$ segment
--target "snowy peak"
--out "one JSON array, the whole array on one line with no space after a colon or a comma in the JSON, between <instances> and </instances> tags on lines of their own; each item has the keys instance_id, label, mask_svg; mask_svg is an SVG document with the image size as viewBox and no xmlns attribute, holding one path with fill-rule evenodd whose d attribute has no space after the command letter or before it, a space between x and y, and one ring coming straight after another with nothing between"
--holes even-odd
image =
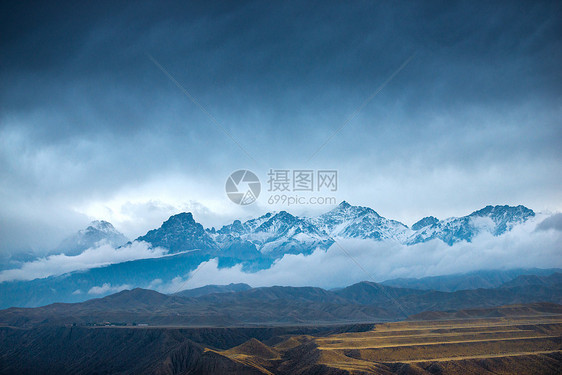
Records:
<instances>
[{"instance_id":1,"label":"snowy peak","mask_svg":"<svg viewBox=\"0 0 562 375\"><path fill-rule=\"evenodd\" d=\"M339 205L327 213L323 215L329 216L348 217L356 217L366 215L368 214L377 217L381 217L378 213L372 209L368 207L358 206L354 206L343 200Z\"/></svg>"},{"instance_id":2,"label":"snowy peak","mask_svg":"<svg viewBox=\"0 0 562 375\"><path fill-rule=\"evenodd\" d=\"M104 232L109 233L113 233L117 232L113 225L110 223L106 221L102 220L94 220L96 221L92 221L86 229L87 230L95 230Z\"/></svg>"},{"instance_id":3,"label":"snowy peak","mask_svg":"<svg viewBox=\"0 0 562 375\"><path fill-rule=\"evenodd\" d=\"M285 211L282 211L271 216L267 221L263 222L260 226L256 228L254 232L285 232L292 227L296 225L302 220L292 215Z\"/></svg>"},{"instance_id":4,"label":"snowy peak","mask_svg":"<svg viewBox=\"0 0 562 375\"><path fill-rule=\"evenodd\" d=\"M341 202L338 206L338 208L347 208L352 206L345 200Z\"/></svg>"},{"instance_id":5,"label":"snowy peak","mask_svg":"<svg viewBox=\"0 0 562 375\"><path fill-rule=\"evenodd\" d=\"M535 213L531 210L521 205L514 207L506 205L500 206L501 205L493 206L489 205L484 208L470 214L469 217L474 218L488 218L492 220L495 226L495 227L492 233L495 235L500 235L511 229L516 225L524 222L528 219L535 216Z\"/></svg>"},{"instance_id":6,"label":"snowy peak","mask_svg":"<svg viewBox=\"0 0 562 375\"><path fill-rule=\"evenodd\" d=\"M415 231L408 240L406 244L413 244L422 242L426 242L433 239L439 239L450 245L462 241L471 242L474 237L483 232L487 232L497 236L502 234L510 230L516 225L524 222L535 215L533 211L521 205L516 207L504 205L505 206L487 206L480 210L475 211L469 215L457 218L450 218L440 221L434 218L424 218L412 226Z\"/></svg>"},{"instance_id":7,"label":"snowy peak","mask_svg":"<svg viewBox=\"0 0 562 375\"><path fill-rule=\"evenodd\" d=\"M160 246L174 252L196 249L202 249L214 256L248 260L263 259L278 259L286 254L309 254L318 248L325 249L332 245L335 239L355 238L382 241L388 240L407 245L412 245L433 240L440 240L450 245L462 241L470 242L479 233L487 232L496 235L501 235L534 215L534 211L522 206L489 206L462 217L439 220L432 216L425 217L409 228L401 222L385 218L369 207L354 206L344 201L328 212L313 218L295 216L286 211L274 212L246 221L236 220L218 230L204 229L202 225L196 222L191 213L182 213L171 217L158 229L152 230L136 240L149 242L152 246ZM103 227L105 223L98 223L97 227Z\"/></svg>"},{"instance_id":8,"label":"snowy peak","mask_svg":"<svg viewBox=\"0 0 562 375\"><path fill-rule=\"evenodd\" d=\"M432 216L427 216L429 217L425 217L414 224L412 226L412 230L413 230L417 231L421 229L430 226L435 225L440 222L439 221L438 219Z\"/></svg>"},{"instance_id":9,"label":"snowy peak","mask_svg":"<svg viewBox=\"0 0 562 375\"><path fill-rule=\"evenodd\" d=\"M256 219L249 220L243 223L238 220L220 229L215 239L221 248L231 248L233 243L240 243L243 241L253 244L261 253L273 256L290 253L309 253L319 246L324 248L328 246L332 243L328 236L307 220L293 215L285 211L281 211L277 213L269 213Z\"/></svg>"},{"instance_id":10,"label":"snowy peak","mask_svg":"<svg viewBox=\"0 0 562 375\"><path fill-rule=\"evenodd\" d=\"M137 238L137 241L144 241L151 244L154 247L162 247L168 249L173 253L182 251L199 249L203 250L216 249L216 244L200 223L196 222L191 213L181 213L171 217L160 226L162 227L150 231L144 236Z\"/></svg>"},{"instance_id":11,"label":"snowy peak","mask_svg":"<svg viewBox=\"0 0 562 375\"><path fill-rule=\"evenodd\" d=\"M406 225L396 221L387 219L381 216L371 208L359 206L353 206L344 201L335 208L327 213L310 220L314 225L334 237L371 239L380 240L394 238L402 238L408 234L408 229Z\"/></svg>"},{"instance_id":12,"label":"snowy peak","mask_svg":"<svg viewBox=\"0 0 562 375\"><path fill-rule=\"evenodd\" d=\"M128 240L124 235L115 229L111 223L101 220L97 220L90 223L87 228L83 229L62 241L57 250L67 255L77 255L81 253L85 250L106 243L113 247L118 247L126 243Z\"/></svg>"},{"instance_id":13,"label":"snowy peak","mask_svg":"<svg viewBox=\"0 0 562 375\"><path fill-rule=\"evenodd\" d=\"M218 232L219 234L228 235L236 235L240 236L251 233L255 230L274 215L273 213L268 213L260 217L243 222L236 220L231 224L223 226Z\"/></svg>"}]
</instances>

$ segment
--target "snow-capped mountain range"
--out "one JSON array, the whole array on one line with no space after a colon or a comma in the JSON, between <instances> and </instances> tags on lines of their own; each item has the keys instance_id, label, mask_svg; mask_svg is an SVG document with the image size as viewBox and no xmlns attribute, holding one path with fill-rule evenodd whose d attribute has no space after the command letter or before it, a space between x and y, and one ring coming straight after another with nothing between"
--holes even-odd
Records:
<instances>
[{"instance_id":1,"label":"snow-capped mountain range","mask_svg":"<svg viewBox=\"0 0 562 375\"><path fill-rule=\"evenodd\" d=\"M480 232L488 232L496 236L501 235L535 215L533 211L523 206L488 206L466 216L449 218L440 220L432 216L423 218L410 227L398 221L385 218L369 207L353 206L344 201L330 211L315 217L298 217L284 211L270 213L244 222L237 220L217 230L213 228L207 229L197 222L191 213L182 213L172 216L157 229L151 230L135 240L147 242L153 247L161 247L167 249L172 253L197 249L241 259L252 259L257 257L278 258L286 254L309 254L317 248L326 249L337 239L354 238L381 241L385 240L396 241L405 245L412 245L433 240L440 240L450 245L462 241L470 241ZM127 242L126 237L115 229L113 225L105 221L94 221L85 229L64 240L57 249L68 255L74 255L104 242L117 248Z\"/></svg>"},{"instance_id":2,"label":"snow-capped mountain range","mask_svg":"<svg viewBox=\"0 0 562 375\"><path fill-rule=\"evenodd\" d=\"M317 249L326 250L337 240L351 238L369 241L393 241L407 246L429 241L440 241L450 245L463 241L472 241L475 236L484 232L498 236L536 215L533 211L523 206L489 206L462 217L439 220L431 216L422 219L410 227L397 221L385 218L370 208L351 205L344 201L330 211L315 217L297 217L285 211L270 213L244 222L237 220L219 229L205 228L189 213L174 214L158 228L149 231L134 241L147 243L151 247L167 248L168 254L113 263L33 280L17 280L0 282L0 294L4 307L15 306L34 306L54 302L76 302L111 293L115 288L150 287L152 282L170 283L178 277L186 277L203 263L216 258L219 268L241 266L241 271L250 273L270 268L274 262L287 254L310 254ZM74 255L86 249L104 244L126 248L126 238L107 222L97 221L68 239L58 248L68 255ZM2 268L7 271L17 265L13 262ZM44 259L37 262L48 262Z\"/></svg>"},{"instance_id":3,"label":"snow-capped mountain range","mask_svg":"<svg viewBox=\"0 0 562 375\"><path fill-rule=\"evenodd\" d=\"M310 253L318 248L326 249L337 239L348 238L369 239L377 241L388 240L407 245L411 245L432 240L440 240L450 245L462 241L470 241L478 234L484 231L496 236L502 234L535 215L533 211L523 206L489 206L465 216L440 220L434 217L425 217L410 227L400 222L383 217L371 208L351 205L344 201L330 211L317 217L297 217L285 211L271 213L243 222L238 220L217 230L213 228L206 229L196 221L191 213L183 213L170 217L160 228L150 231L144 236L139 237L136 241L145 241L152 245L167 248L171 253L188 250L199 249L214 253L223 251L234 257L244 254L253 257L257 255L277 258L285 254Z\"/></svg>"}]
</instances>

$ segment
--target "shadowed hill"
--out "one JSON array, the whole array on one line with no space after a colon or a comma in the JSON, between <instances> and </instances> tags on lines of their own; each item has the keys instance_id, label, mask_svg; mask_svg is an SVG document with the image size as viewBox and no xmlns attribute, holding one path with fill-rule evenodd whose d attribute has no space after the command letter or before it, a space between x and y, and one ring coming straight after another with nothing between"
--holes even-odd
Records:
<instances>
[{"instance_id":1,"label":"shadowed hill","mask_svg":"<svg viewBox=\"0 0 562 375\"><path fill-rule=\"evenodd\" d=\"M484 288L495 288L503 285L521 276L531 276L535 275L541 277L550 275L562 272L562 269L542 269L533 268L529 269L497 270L483 270L460 274L434 276L419 278L399 278L385 281L381 284L389 286L425 290L431 290L447 292Z\"/></svg>"},{"instance_id":2,"label":"shadowed hill","mask_svg":"<svg viewBox=\"0 0 562 375\"><path fill-rule=\"evenodd\" d=\"M237 292L208 294L195 298L164 295L154 291L139 289L124 291L106 297L73 304L54 304L32 309L12 308L0 311L0 325L30 327L40 325L97 325L109 322L130 325L135 322L154 325L203 326L222 326L308 324L320 324L387 321L404 319L408 316L429 311L453 311L465 309L486 308L509 304L543 302L562 303L562 286L558 275L550 275L546 285L527 285L507 286L491 289L464 290L450 293L389 287L369 282L361 282L337 291L327 291L321 288L303 287L272 287L258 288Z\"/></svg>"},{"instance_id":3,"label":"shadowed hill","mask_svg":"<svg viewBox=\"0 0 562 375\"><path fill-rule=\"evenodd\" d=\"M0 330L0 341L2 342L0 374L67 374L71 373L90 374L115 373L131 374L135 373L170 374L208 374L212 373L229 374L263 374L259 370L210 351L183 336L180 331L131 329L125 330L108 329L66 328L35 329L25 333L4 328Z\"/></svg>"},{"instance_id":4,"label":"shadowed hill","mask_svg":"<svg viewBox=\"0 0 562 375\"><path fill-rule=\"evenodd\" d=\"M184 290L176 293L174 294L181 297L199 297L210 294L217 293L223 293L238 292L247 290L252 289L248 284L242 283L233 283L226 285L207 285L202 287L191 289Z\"/></svg>"}]
</instances>

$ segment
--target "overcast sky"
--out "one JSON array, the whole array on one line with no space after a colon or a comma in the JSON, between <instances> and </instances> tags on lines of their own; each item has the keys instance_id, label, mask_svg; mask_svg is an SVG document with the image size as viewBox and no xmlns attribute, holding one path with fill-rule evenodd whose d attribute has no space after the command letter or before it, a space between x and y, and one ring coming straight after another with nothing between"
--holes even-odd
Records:
<instances>
[{"instance_id":1,"label":"overcast sky","mask_svg":"<svg viewBox=\"0 0 562 375\"><path fill-rule=\"evenodd\" d=\"M46 3L3 2L0 17L0 251L46 250L93 219L106 219L133 239L177 212L190 210L204 226L220 226L235 218L243 219L282 207L268 205L265 182L269 169L337 169L339 189L331 195L354 204L369 206L384 216L411 224L427 214L440 218L465 215L488 204L522 204L538 211L562 211L562 2L403 2L399 1L305 2L171 2L95 2ZM262 194L255 204L241 208L228 200L224 188L228 174L239 169L253 170L262 180ZM331 205L284 207L295 214L312 214L330 209ZM170 77L183 87L203 108L189 99Z\"/></svg>"}]
</instances>

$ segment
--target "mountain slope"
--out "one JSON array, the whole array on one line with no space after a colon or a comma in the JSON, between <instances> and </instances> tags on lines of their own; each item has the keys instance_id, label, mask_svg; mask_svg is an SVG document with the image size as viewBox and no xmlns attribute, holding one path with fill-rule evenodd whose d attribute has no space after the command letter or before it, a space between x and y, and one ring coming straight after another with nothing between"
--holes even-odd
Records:
<instances>
[{"instance_id":1,"label":"mountain slope","mask_svg":"<svg viewBox=\"0 0 562 375\"><path fill-rule=\"evenodd\" d=\"M0 373L11 374L138 374L142 373L161 374L202 374L209 373L232 374L263 374L251 367L217 354L190 340L183 331L134 329L111 331L102 329L72 328L63 328L33 330L24 335L10 329L0 328L0 340L2 344ZM20 349L27 346L27 350Z\"/></svg>"},{"instance_id":2,"label":"mountain slope","mask_svg":"<svg viewBox=\"0 0 562 375\"><path fill-rule=\"evenodd\" d=\"M351 205L344 200L334 209L309 221L333 237L340 238L356 238L380 240L393 239L402 241L409 235L410 231L407 226L397 221L387 219L381 216L371 208Z\"/></svg>"},{"instance_id":3,"label":"mountain slope","mask_svg":"<svg viewBox=\"0 0 562 375\"><path fill-rule=\"evenodd\" d=\"M116 248L126 243L128 240L124 235L115 229L111 223L101 220L103 221L92 221L88 227L69 237L62 241L55 251L58 253L63 253L67 255L77 255L81 253L85 250L96 246L103 243L108 244Z\"/></svg>"},{"instance_id":4,"label":"mountain slope","mask_svg":"<svg viewBox=\"0 0 562 375\"><path fill-rule=\"evenodd\" d=\"M129 289L140 286L146 288L153 282L168 282L177 277L184 277L202 263L209 260L210 256L200 251L190 251L162 257L134 260L56 276L28 281L17 281L0 283L0 308L5 308L13 306L26 307L32 307L44 305L55 302L80 302L95 297L105 296L121 289Z\"/></svg>"},{"instance_id":5,"label":"mountain slope","mask_svg":"<svg viewBox=\"0 0 562 375\"><path fill-rule=\"evenodd\" d=\"M137 238L136 241L143 241L148 243L155 247L162 247L169 250L173 253L182 251L198 249L204 250L217 249L216 244L201 225L195 221L191 213L182 213L172 216L157 229L151 230L145 235Z\"/></svg>"},{"instance_id":6,"label":"mountain slope","mask_svg":"<svg viewBox=\"0 0 562 375\"><path fill-rule=\"evenodd\" d=\"M228 285L207 285L202 287L191 289L184 290L176 293L174 294L181 297L199 297L210 294L219 293L225 293L238 292L248 290L252 288L248 285L243 283L236 284L232 283Z\"/></svg>"},{"instance_id":7,"label":"mountain slope","mask_svg":"<svg viewBox=\"0 0 562 375\"><path fill-rule=\"evenodd\" d=\"M450 293L389 287L369 282L361 282L335 292L309 287L275 287L257 288L238 292L209 294L195 298L164 295L154 291L139 289L124 291L102 298L74 304L55 304L33 309L12 308L0 311L0 325L31 327L39 325L60 325L76 323L80 325L100 324L104 322L120 322L130 325L134 322L143 322L151 325L210 326L233 326L261 324L270 325L301 324L321 324L383 321L404 319L411 315L429 311L448 311L477 308L488 308L502 305L541 302L562 303L562 274L550 275L548 285L503 286L498 288L488 289L464 290Z\"/></svg>"},{"instance_id":8,"label":"mountain slope","mask_svg":"<svg viewBox=\"0 0 562 375\"><path fill-rule=\"evenodd\" d=\"M541 304L501 306L493 309L465 310L456 313L438 312L418 315L417 319L393 323L332 326L208 328L160 327L39 327L27 329L0 326L0 374L134 374L145 373L166 375L183 374L315 374L320 375L389 374L558 374L562 360L560 336L562 305Z\"/></svg>"},{"instance_id":9,"label":"mountain slope","mask_svg":"<svg viewBox=\"0 0 562 375\"><path fill-rule=\"evenodd\" d=\"M387 280L381 284L396 287L426 290L433 290L446 292L484 288L493 288L501 286L510 281L522 275L535 276L548 276L554 273L562 272L562 269L535 269L491 270L474 271L469 273L435 276L420 278L406 278Z\"/></svg>"},{"instance_id":10,"label":"mountain slope","mask_svg":"<svg viewBox=\"0 0 562 375\"><path fill-rule=\"evenodd\" d=\"M245 241L254 245L258 251L270 257L277 258L285 254L289 254L310 253L318 247L325 248L329 247L333 243L327 234L305 219L294 216L285 211L275 213L269 213L259 218L250 220L244 223L237 221L230 225L225 226L218 231L215 239L222 248L229 246L235 241Z\"/></svg>"},{"instance_id":11,"label":"mountain slope","mask_svg":"<svg viewBox=\"0 0 562 375\"><path fill-rule=\"evenodd\" d=\"M344 201L330 211L314 218L301 218L284 211L276 213L268 213L260 217L243 222L236 220L218 230L205 228L195 221L191 213L184 213L172 216L158 229L152 230L137 240L168 249L173 252L195 249L206 250L218 256L225 255L245 261L262 258L278 259L286 254L309 254L317 248L326 249L333 244L333 238L355 238L379 241L390 240L409 245L439 239L450 245L462 241L470 241L479 233L488 232L496 236L504 233L534 216L534 211L522 206L488 206L463 217L440 220L433 217L426 217L409 228L400 222L383 217L371 208L351 205Z\"/></svg>"},{"instance_id":12,"label":"mountain slope","mask_svg":"<svg viewBox=\"0 0 562 375\"><path fill-rule=\"evenodd\" d=\"M243 222L236 220L218 230L205 228L195 220L191 213L183 213L172 216L157 229L151 230L136 240L146 242L153 247L161 247L169 251L161 260L138 260L89 269L75 273L28 281L8 281L0 283L0 307L16 306L29 307L55 302L73 302L82 301L92 296L91 290L105 295L125 288L150 287L152 282L169 283L176 277L184 278L202 262L217 258L219 268L241 266L243 272L255 272L266 269L287 254L310 254L316 250L326 250L332 245L335 238L352 238L367 241L390 241L411 245L432 240L444 241L450 245L460 241L470 241L479 233L488 232L494 235L500 235L533 216L533 211L521 206L488 206L465 217L440 220L431 217L422 219L411 229L399 222L385 218L370 208L351 205L344 201L329 212L314 218L298 217L284 211L268 214ZM116 234L110 223L98 222L87 230L80 240L72 242L81 244L75 251L88 247L100 238L98 234ZM460 284L452 285L450 281L442 288L433 283L428 289L453 290L498 286L498 282L491 282L480 275L474 275L470 280L464 278ZM198 253L176 257L173 255L194 251Z\"/></svg>"},{"instance_id":13,"label":"mountain slope","mask_svg":"<svg viewBox=\"0 0 562 375\"><path fill-rule=\"evenodd\" d=\"M477 234L484 232L488 232L496 236L500 235L510 230L516 225L524 222L535 215L533 211L521 205L514 207L505 205L503 206L487 206L480 210L475 211L469 215L457 218L450 218L436 222L434 218L425 218L415 224L417 229L409 238L406 243L410 245L435 239L439 239L451 246L456 242L465 241L470 242Z\"/></svg>"}]
</instances>

